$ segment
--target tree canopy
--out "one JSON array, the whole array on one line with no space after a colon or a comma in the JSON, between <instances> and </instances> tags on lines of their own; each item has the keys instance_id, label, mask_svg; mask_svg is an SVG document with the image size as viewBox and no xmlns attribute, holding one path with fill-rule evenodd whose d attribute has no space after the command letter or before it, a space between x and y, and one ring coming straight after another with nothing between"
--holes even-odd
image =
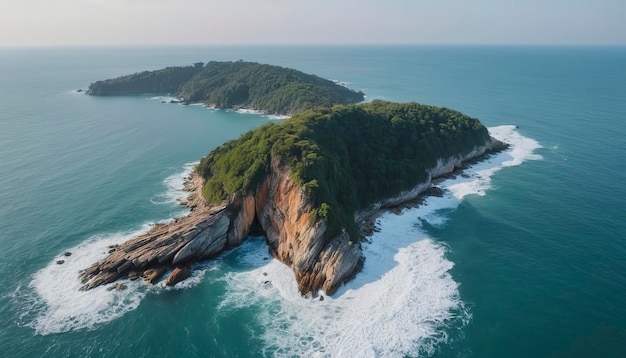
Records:
<instances>
[{"instance_id":1,"label":"tree canopy","mask_svg":"<svg viewBox=\"0 0 626 358\"><path fill-rule=\"evenodd\" d=\"M154 93L172 93L187 102L199 102L220 108L248 108L272 114L291 114L304 110L319 107L330 107L336 104L358 103L364 99L363 93L354 91L328 80L292 69L269 65L243 61L229 62L217 62L213 61L206 64L197 63L193 66L181 67L170 67L155 71L147 71L103 81L99 81L91 84L87 93L94 95L112 95Z\"/></svg>"},{"instance_id":2,"label":"tree canopy","mask_svg":"<svg viewBox=\"0 0 626 358\"><path fill-rule=\"evenodd\" d=\"M410 189L427 178L427 171L435 166L437 159L466 154L489 141L488 131L478 120L452 110L413 103L395 103L376 101L370 103L319 108L302 112L279 124L271 123L244 134L240 138L226 143L202 158L195 171L207 180L202 192L208 202L217 202L229 198L233 193L254 194L258 186L270 169L272 157L277 159L288 168L292 180L306 190L312 200L314 216L328 219L330 236L345 228L356 241L355 211L380 200L398 195L402 191Z\"/></svg>"},{"instance_id":3,"label":"tree canopy","mask_svg":"<svg viewBox=\"0 0 626 358\"><path fill-rule=\"evenodd\" d=\"M196 74L202 70L203 64L197 62L194 66L176 67L169 67L155 71L145 71L112 79L100 81L90 84L86 94L103 96L108 95L127 95L153 93L156 94L173 94L177 93L182 85L187 82Z\"/></svg>"}]
</instances>

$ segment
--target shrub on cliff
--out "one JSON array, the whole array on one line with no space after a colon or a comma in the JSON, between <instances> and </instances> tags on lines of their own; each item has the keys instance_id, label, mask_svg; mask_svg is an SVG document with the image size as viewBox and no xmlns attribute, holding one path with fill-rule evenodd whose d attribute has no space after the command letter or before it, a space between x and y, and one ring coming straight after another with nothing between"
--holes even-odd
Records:
<instances>
[{"instance_id":1,"label":"shrub on cliff","mask_svg":"<svg viewBox=\"0 0 626 358\"><path fill-rule=\"evenodd\" d=\"M375 101L367 104L337 106L302 112L279 124L271 123L248 133L217 148L201 160L195 170L207 181L202 191L208 202L217 202L229 198L235 193L254 193L258 185L268 172L272 158L278 158L289 170L291 179L307 191L313 203L312 214L325 218L329 225L328 236L334 235L345 228L353 239L357 239L353 212L380 200L398 195L401 191L410 189L427 178L427 169L434 167L438 158L469 154L476 146L485 144L490 139L487 130L478 120L448 109L412 103L403 104Z\"/></svg>"}]
</instances>

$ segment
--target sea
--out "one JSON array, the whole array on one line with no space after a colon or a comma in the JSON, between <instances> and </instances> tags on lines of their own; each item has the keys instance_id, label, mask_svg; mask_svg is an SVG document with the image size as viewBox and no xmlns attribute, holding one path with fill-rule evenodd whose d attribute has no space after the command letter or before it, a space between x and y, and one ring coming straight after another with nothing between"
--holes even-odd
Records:
<instances>
[{"instance_id":1,"label":"sea","mask_svg":"<svg viewBox=\"0 0 626 358\"><path fill-rule=\"evenodd\" d=\"M335 46L93 47L1 48L0 62L0 355L9 357L626 357L626 47L576 46ZM289 67L340 82L372 99L429 104L454 109L481 120L493 136L511 144L509 149L470 166L464 173L437 181L445 195L425 198L419 207L382 215L377 222L378 231L361 243L366 263L356 278L325 299L300 297L292 270L270 257L263 237L253 237L215 259L195 264L192 278L171 288L126 280L127 290L80 290L79 271L105 256L110 245L121 243L149 229L151 225L184 215L182 183L199 159L221 144L263 124L281 122L284 118L168 103L170 98L159 94L97 98L82 93L91 82L146 70L204 62L240 59Z\"/></svg>"}]
</instances>

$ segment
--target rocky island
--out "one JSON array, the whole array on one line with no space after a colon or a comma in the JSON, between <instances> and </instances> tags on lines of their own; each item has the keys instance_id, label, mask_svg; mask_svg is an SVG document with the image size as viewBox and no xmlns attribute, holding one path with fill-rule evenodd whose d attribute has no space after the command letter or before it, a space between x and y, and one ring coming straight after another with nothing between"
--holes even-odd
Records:
<instances>
[{"instance_id":1,"label":"rocky island","mask_svg":"<svg viewBox=\"0 0 626 358\"><path fill-rule=\"evenodd\" d=\"M169 94L177 97L181 103L202 103L207 106L225 109L247 108L269 114L290 115L302 110L320 107L330 107L336 104L358 103L364 100L364 93L351 90L332 81L291 69L272 65L241 61L229 62L220 62L212 61L205 64L199 61L192 66L170 67L154 71L146 71L107 80L92 83L86 92L89 95L102 96L144 94Z\"/></svg>"},{"instance_id":2,"label":"rocky island","mask_svg":"<svg viewBox=\"0 0 626 358\"><path fill-rule=\"evenodd\" d=\"M465 161L504 148L504 144L490 137L487 130L478 120L452 110L413 103L395 103L375 101L370 103L321 107L300 112L283 122L267 124L217 148L200 160L186 186L191 193L186 205L191 208L190 214L165 225L157 225L148 232L111 250L109 256L83 271L81 277L85 289L113 282L121 278L143 276L151 282L168 270L174 270L168 281L181 279L180 272L188 272L189 264L215 256L224 250L239 245L252 230L263 233L273 256L293 269L300 293L315 296L320 289L332 295L341 284L355 275L363 263L360 246L361 230L368 220L381 209L397 206L417 198L419 194L430 188L432 179L451 172Z\"/></svg>"}]
</instances>

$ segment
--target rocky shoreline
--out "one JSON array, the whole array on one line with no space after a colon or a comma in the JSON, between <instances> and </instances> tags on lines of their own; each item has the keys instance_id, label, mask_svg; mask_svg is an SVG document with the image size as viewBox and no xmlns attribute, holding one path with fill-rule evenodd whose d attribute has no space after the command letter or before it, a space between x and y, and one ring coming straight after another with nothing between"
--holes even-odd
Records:
<instances>
[{"instance_id":1,"label":"rocky shoreline","mask_svg":"<svg viewBox=\"0 0 626 358\"><path fill-rule=\"evenodd\" d=\"M355 276L363 264L360 245L352 243L345 231L333 238L325 239L326 221L310 221L311 202L303 189L291 182L287 170L280 165L280 160L274 159L269 173L254 195L236 196L217 205L207 205L202 193L204 180L193 172L184 185L184 190L191 192L186 202L180 203L190 208L188 216L174 219L170 224L157 224L146 233L112 248L108 256L99 262L95 263L81 273L81 281L85 290L112 283L122 278L136 279L142 277L146 282L156 283L169 271L165 284L174 285L190 276L190 264L214 257L223 251L241 244L251 230L264 233L271 254L294 270L299 291L304 295L316 295L320 288L331 296L342 283ZM435 168L429 170L429 179L410 190L355 214L355 219L364 238L376 231L375 220L384 211L400 212L403 207L418 205L424 195L442 195L433 184L433 179L453 175L463 175L459 171L469 162L484 159L485 154L500 151L506 148L506 144L494 140L485 146L476 149L463 157L454 157L440 160Z\"/></svg>"},{"instance_id":2,"label":"rocky shoreline","mask_svg":"<svg viewBox=\"0 0 626 358\"><path fill-rule=\"evenodd\" d=\"M190 208L190 213L186 216L174 219L170 224L155 224L148 232L126 242L110 248L109 255L101 261L94 264L81 273L81 280L84 285L82 289L89 289L102 285L114 282L119 279L127 277L131 279L143 277L146 282L153 283L157 282L168 270L172 270L166 281L166 285L173 285L187 278L190 274L189 263L208 258L220 252L227 244L227 233L229 221L226 214L226 204L209 207L201 195L203 180L193 173L184 184L184 190L191 192L186 201L180 204Z\"/></svg>"}]
</instances>

